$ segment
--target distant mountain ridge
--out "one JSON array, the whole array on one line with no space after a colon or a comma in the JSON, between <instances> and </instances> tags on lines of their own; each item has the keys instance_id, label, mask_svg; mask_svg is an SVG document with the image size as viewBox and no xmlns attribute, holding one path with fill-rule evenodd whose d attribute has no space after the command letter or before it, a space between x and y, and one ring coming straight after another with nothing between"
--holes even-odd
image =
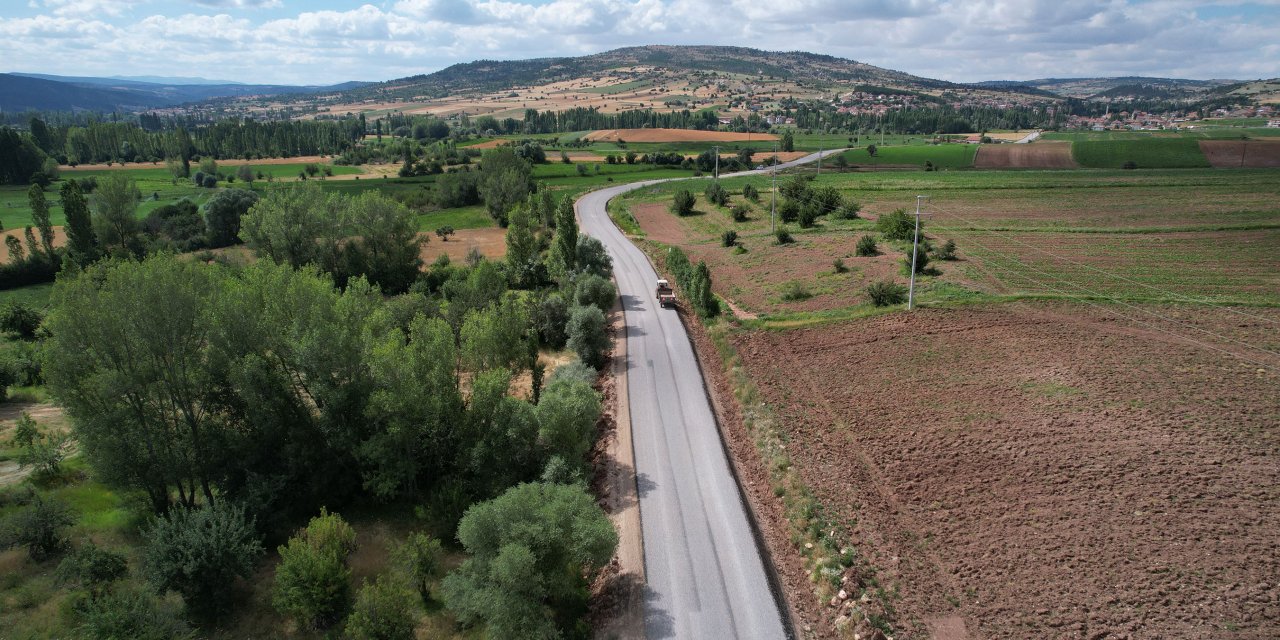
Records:
<instances>
[{"instance_id":1,"label":"distant mountain ridge","mask_svg":"<svg viewBox=\"0 0 1280 640\"><path fill-rule=\"evenodd\" d=\"M1015 91L1017 86L1058 96L1084 99L1095 98L1142 97L1177 97L1209 92L1222 87L1239 83L1239 80L1223 79L1201 80L1136 76L1117 76L1111 77L1045 78L1020 81L1001 80L972 83L972 86Z\"/></svg>"},{"instance_id":2,"label":"distant mountain ridge","mask_svg":"<svg viewBox=\"0 0 1280 640\"><path fill-rule=\"evenodd\" d=\"M233 84L193 84L194 78L178 78L180 82L160 83L127 78L73 77L24 73L0 73L0 110L11 112L30 110L59 111L128 112L162 108L223 97L309 93L349 90L368 84L363 82L349 82L328 86L263 85Z\"/></svg>"}]
</instances>

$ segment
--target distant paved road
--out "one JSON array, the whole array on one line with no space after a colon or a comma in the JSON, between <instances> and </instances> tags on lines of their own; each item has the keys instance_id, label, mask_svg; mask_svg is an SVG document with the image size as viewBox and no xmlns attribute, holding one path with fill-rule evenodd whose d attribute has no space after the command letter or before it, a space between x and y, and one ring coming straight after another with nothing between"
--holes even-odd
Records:
<instances>
[{"instance_id":1,"label":"distant paved road","mask_svg":"<svg viewBox=\"0 0 1280 640\"><path fill-rule=\"evenodd\" d=\"M1040 137L1042 132L1040 130L1036 130L1021 139L1016 141L1017 144L1025 144L1033 142Z\"/></svg>"},{"instance_id":2,"label":"distant paved road","mask_svg":"<svg viewBox=\"0 0 1280 640\"><path fill-rule=\"evenodd\" d=\"M601 240L611 254L626 321L628 391L640 504L646 578L645 628L648 639L775 639L788 637L777 596L770 587L762 554L750 529L742 495L731 473L690 341L675 311L657 307L653 289L657 274L643 253L622 235L606 214L607 201L621 193L664 181L658 180L611 187L585 195L575 203L583 231ZM778 166L784 168L817 160L817 154ZM768 170L743 173L766 174Z\"/></svg>"}]
</instances>

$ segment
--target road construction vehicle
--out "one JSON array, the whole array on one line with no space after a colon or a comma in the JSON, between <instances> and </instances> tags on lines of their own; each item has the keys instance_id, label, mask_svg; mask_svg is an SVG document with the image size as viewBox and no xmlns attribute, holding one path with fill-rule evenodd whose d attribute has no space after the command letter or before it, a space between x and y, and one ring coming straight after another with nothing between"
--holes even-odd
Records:
<instances>
[{"instance_id":1,"label":"road construction vehicle","mask_svg":"<svg viewBox=\"0 0 1280 640\"><path fill-rule=\"evenodd\" d=\"M658 279L656 286L656 298L660 306L664 308L676 306L677 299L669 282L665 279Z\"/></svg>"}]
</instances>

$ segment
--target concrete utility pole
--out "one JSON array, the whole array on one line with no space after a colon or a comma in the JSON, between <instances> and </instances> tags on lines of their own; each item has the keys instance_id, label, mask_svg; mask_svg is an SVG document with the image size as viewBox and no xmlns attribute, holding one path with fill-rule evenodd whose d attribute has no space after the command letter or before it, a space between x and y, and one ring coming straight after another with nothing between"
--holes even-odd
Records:
<instances>
[{"instance_id":1,"label":"concrete utility pole","mask_svg":"<svg viewBox=\"0 0 1280 640\"><path fill-rule=\"evenodd\" d=\"M715 155L715 160L714 179L718 181L718 161L720 153L720 147L714 146L713 148Z\"/></svg>"},{"instance_id":2,"label":"concrete utility pole","mask_svg":"<svg viewBox=\"0 0 1280 640\"><path fill-rule=\"evenodd\" d=\"M921 202L928 196L918 195L917 200L915 216L915 227L913 243L912 261L909 266L910 276L908 308L909 312L913 307L914 289L914 284L916 269L915 267L917 258L921 209Z\"/></svg>"},{"instance_id":3,"label":"concrete utility pole","mask_svg":"<svg viewBox=\"0 0 1280 640\"><path fill-rule=\"evenodd\" d=\"M771 232L776 232L776 196L777 192L776 181L777 149L777 144L775 141L774 150L774 154L771 165L771 182L772 186L771 191Z\"/></svg>"}]
</instances>

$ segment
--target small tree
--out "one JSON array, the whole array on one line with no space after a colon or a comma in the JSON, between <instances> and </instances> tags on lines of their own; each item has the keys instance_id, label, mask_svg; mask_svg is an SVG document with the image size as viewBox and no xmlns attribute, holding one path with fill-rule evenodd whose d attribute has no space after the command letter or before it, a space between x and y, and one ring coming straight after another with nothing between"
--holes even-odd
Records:
<instances>
[{"instance_id":1,"label":"small tree","mask_svg":"<svg viewBox=\"0 0 1280 640\"><path fill-rule=\"evenodd\" d=\"M0 330L12 333L23 340L30 341L35 339L38 330L43 320L43 315L38 311L26 303L18 301L6 305L0 312Z\"/></svg>"},{"instance_id":2,"label":"small tree","mask_svg":"<svg viewBox=\"0 0 1280 640\"><path fill-rule=\"evenodd\" d=\"M920 246L918 251L907 250L903 258L903 267L909 275L913 267L912 263L913 253L915 258L914 269L915 273L924 273L930 260L928 254L929 253L925 246Z\"/></svg>"},{"instance_id":3,"label":"small tree","mask_svg":"<svg viewBox=\"0 0 1280 640\"><path fill-rule=\"evenodd\" d=\"M729 196L728 191L724 189L718 181L712 181L707 187L704 192L708 202L720 206L726 206L729 201Z\"/></svg>"},{"instance_id":4,"label":"small tree","mask_svg":"<svg viewBox=\"0 0 1280 640\"><path fill-rule=\"evenodd\" d=\"M948 239L941 248L934 253L934 257L939 260L950 261L957 259L956 253L957 249L957 245L953 239Z\"/></svg>"},{"instance_id":5,"label":"small tree","mask_svg":"<svg viewBox=\"0 0 1280 640\"><path fill-rule=\"evenodd\" d=\"M750 210L748 205L744 203L736 203L731 210L731 216L734 222L744 222L748 219L748 214Z\"/></svg>"},{"instance_id":6,"label":"small tree","mask_svg":"<svg viewBox=\"0 0 1280 640\"><path fill-rule=\"evenodd\" d=\"M28 413L23 412L16 423L14 442L20 447L19 461L20 467L34 467L37 475L47 477L54 476L59 472L62 461L66 458L69 439L68 435L57 433L47 433L39 429L38 425Z\"/></svg>"},{"instance_id":7,"label":"small tree","mask_svg":"<svg viewBox=\"0 0 1280 640\"><path fill-rule=\"evenodd\" d=\"M848 272L848 268L845 264L842 258L836 258L833 263L833 272L839 274Z\"/></svg>"},{"instance_id":8,"label":"small tree","mask_svg":"<svg viewBox=\"0 0 1280 640\"><path fill-rule=\"evenodd\" d=\"M902 208L883 215L876 221L876 228L886 239L904 241L913 239L915 221Z\"/></svg>"},{"instance_id":9,"label":"small tree","mask_svg":"<svg viewBox=\"0 0 1280 640\"><path fill-rule=\"evenodd\" d=\"M760 195L756 187L749 183L744 185L742 194L744 198L753 202L759 202Z\"/></svg>"},{"instance_id":10,"label":"small tree","mask_svg":"<svg viewBox=\"0 0 1280 640\"><path fill-rule=\"evenodd\" d=\"M33 561L41 562L63 551L70 544L64 531L76 521L70 508L63 502L36 496L32 503L10 518L4 532L4 547L13 546L21 546L26 548L29 556Z\"/></svg>"},{"instance_id":11,"label":"small tree","mask_svg":"<svg viewBox=\"0 0 1280 640\"><path fill-rule=\"evenodd\" d=\"M877 155L878 150L876 144L871 144L867 146L867 151L869 156L874 157Z\"/></svg>"},{"instance_id":12,"label":"small tree","mask_svg":"<svg viewBox=\"0 0 1280 640\"><path fill-rule=\"evenodd\" d=\"M365 582L357 594L355 606L345 625L345 636L357 640L413 640L420 610L416 595L403 578L393 575L381 575L372 584Z\"/></svg>"},{"instance_id":13,"label":"small tree","mask_svg":"<svg viewBox=\"0 0 1280 640\"><path fill-rule=\"evenodd\" d=\"M392 549L390 556L390 563L419 593L424 601L430 598L430 583L439 577L443 570L443 547L439 540L419 531L409 535L405 541Z\"/></svg>"},{"instance_id":14,"label":"small tree","mask_svg":"<svg viewBox=\"0 0 1280 640\"><path fill-rule=\"evenodd\" d=\"M208 246L215 248L233 245L241 241L239 236L242 217L258 202L259 197L256 192L245 189L227 189L214 194L203 207L204 212ZM248 165L242 165L242 169Z\"/></svg>"},{"instance_id":15,"label":"small tree","mask_svg":"<svg viewBox=\"0 0 1280 640\"><path fill-rule=\"evenodd\" d=\"M596 306L576 306L571 310L567 331L568 337L567 346L578 355L579 359L597 369L602 368L606 362L610 342L607 334L604 313Z\"/></svg>"},{"instance_id":16,"label":"small tree","mask_svg":"<svg viewBox=\"0 0 1280 640\"><path fill-rule=\"evenodd\" d=\"M596 274L586 274L577 278L574 290L574 304L580 306L593 305L605 313L611 309L617 297L617 291L612 282Z\"/></svg>"},{"instance_id":17,"label":"small tree","mask_svg":"<svg viewBox=\"0 0 1280 640\"><path fill-rule=\"evenodd\" d=\"M122 555L99 547L92 543L88 542L67 556L60 564L57 570L57 577L60 582L82 588L89 592L91 599L96 600L109 589L111 585L129 574L126 558Z\"/></svg>"},{"instance_id":18,"label":"small tree","mask_svg":"<svg viewBox=\"0 0 1280 640\"><path fill-rule=\"evenodd\" d=\"M787 229L784 227L779 227L775 233L775 245L785 245L793 243L794 239Z\"/></svg>"},{"instance_id":19,"label":"small tree","mask_svg":"<svg viewBox=\"0 0 1280 640\"><path fill-rule=\"evenodd\" d=\"M855 254L860 257L866 257L878 255L879 251L875 237L870 235L862 235L857 241L855 249Z\"/></svg>"},{"instance_id":20,"label":"small tree","mask_svg":"<svg viewBox=\"0 0 1280 640\"><path fill-rule=\"evenodd\" d=\"M246 164L238 166L236 173L236 177L240 180L246 183L252 183L255 177L255 173L252 167Z\"/></svg>"},{"instance_id":21,"label":"small tree","mask_svg":"<svg viewBox=\"0 0 1280 640\"><path fill-rule=\"evenodd\" d=\"M682 189L675 193L672 204L670 206L670 211L679 216L687 216L693 214L696 203L696 198L693 193L686 189Z\"/></svg>"},{"instance_id":22,"label":"small tree","mask_svg":"<svg viewBox=\"0 0 1280 640\"><path fill-rule=\"evenodd\" d=\"M322 508L320 515L312 519L306 528L301 530L284 545L278 548L282 560L277 569L272 599L277 610L293 617L301 623L318 629L342 619L350 604L350 570L346 564L347 557L355 548L355 531L337 514L331 514Z\"/></svg>"},{"instance_id":23,"label":"small tree","mask_svg":"<svg viewBox=\"0 0 1280 640\"><path fill-rule=\"evenodd\" d=\"M737 245L738 241L738 233L734 230L730 229L722 233L721 242L723 247L733 247Z\"/></svg>"},{"instance_id":24,"label":"small tree","mask_svg":"<svg viewBox=\"0 0 1280 640\"><path fill-rule=\"evenodd\" d=\"M440 238L442 242L447 242L449 237L455 234L455 231L453 227L447 225L437 228L434 233Z\"/></svg>"},{"instance_id":25,"label":"small tree","mask_svg":"<svg viewBox=\"0 0 1280 640\"><path fill-rule=\"evenodd\" d=\"M176 507L157 519L144 532L143 568L149 582L159 592L173 590L181 594L188 610L200 618L213 619L229 610L232 599L232 586L237 578L248 578L255 562L263 552L253 520L247 516L243 507L222 501L199 508Z\"/></svg>"}]
</instances>

